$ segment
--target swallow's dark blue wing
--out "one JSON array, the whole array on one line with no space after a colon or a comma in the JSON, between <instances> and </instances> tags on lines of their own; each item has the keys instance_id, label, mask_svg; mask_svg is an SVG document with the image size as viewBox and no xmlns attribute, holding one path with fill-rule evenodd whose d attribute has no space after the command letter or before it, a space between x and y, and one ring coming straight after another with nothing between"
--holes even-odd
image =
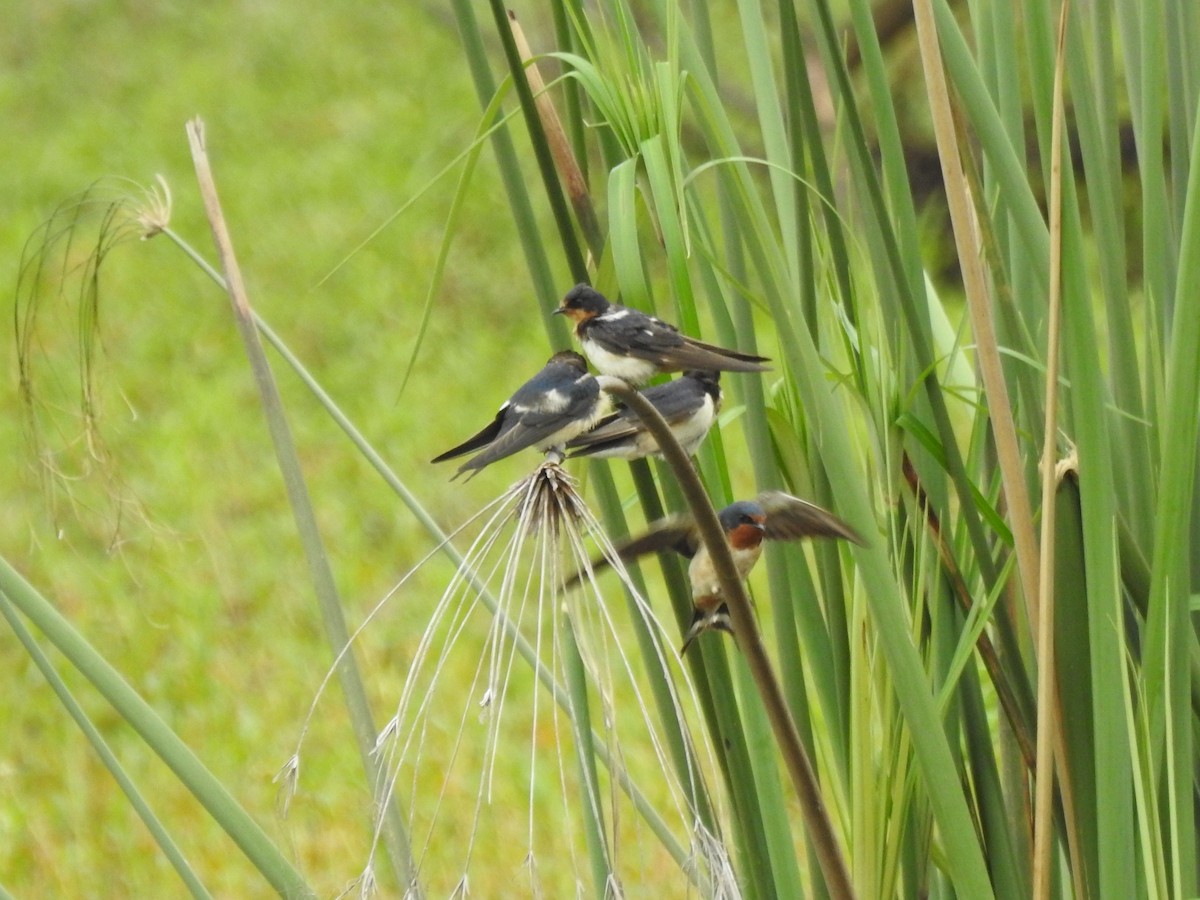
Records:
<instances>
[{"instance_id":1,"label":"swallow's dark blue wing","mask_svg":"<svg viewBox=\"0 0 1200 900\"><path fill-rule=\"evenodd\" d=\"M551 363L516 391L508 402L522 421L530 417L563 415L589 401L595 399L599 392L598 384L592 376L573 367L561 364Z\"/></svg>"},{"instance_id":2,"label":"swallow's dark blue wing","mask_svg":"<svg viewBox=\"0 0 1200 900\"><path fill-rule=\"evenodd\" d=\"M668 422L672 424L694 413L703 403L707 391L693 378L683 377L670 382L650 387L641 392L644 398L649 401ZM628 410L622 410L622 416L637 419L637 415Z\"/></svg>"},{"instance_id":3,"label":"swallow's dark blue wing","mask_svg":"<svg viewBox=\"0 0 1200 900\"><path fill-rule=\"evenodd\" d=\"M810 502L779 491L767 491L758 495L757 502L766 514L764 534L766 538L774 540L797 540L809 537L841 538L860 545L866 544L863 538L847 523L832 513Z\"/></svg>"},{"instance_id":4,"label":"swallow's dark blue wing","mask_svg":"<svg viewBox=\"0 0 1200 900\"><path fill-rule=\"evenodd\" d=\"M543 378L539 375L515 394L509 404L505 421L492 442L486 449L463 466L460 470L476 470L500 459L530 447L546 450L563 444L592 426L602 411L599 384L590 374L576 376Z\"/></svg>"},{"instance_id":5,"label":"swallow's dark blue wing","mask_svg":"<svg viewBox=\"0 0 1200 900\"><path fill-rule=\"evenodd\" d=\"M649 527L645 533L615 544L613 548L617 557L626 563L648 553L673 551L691 560L702 544L690 515L674 515L660 520ZM610 565L609 557L599 557L591 563L592 572L597 572ZM585 576L581 571L567 581L566 586L571 587Z\"/></svg>"},{"instance_id":6,"label":"swallow's dark blue wing","mask_svg":"<svg viewBox=\"0 0 1200 900\"><path fill-rule=\"evenodd\" d=\"M642 396L652 404L672 427L680 425L704 407L708 392L696 379L684 377L665 384L655 386L642 391ZM585 455L602 452L641 435L646 429L641 419L628 407L599 421L595 428L570 442L567 448L581 450L577 455Z\"/></svg>"},{"instance_id":7,"label":"swallow's dark blue wing","mask_svg":"<svg viewBox=\"0 0 1200 900\"><path fill-rule=\"evenodd\" d=\"M476 469L528 446L536 446L555 415L582 415L580 409L590 396L595 407L600 387L587 372L584 358L573 351L562 351L555 354L539 372L517 390L500 409L493 421L471 438L431 460L436 463L482 449L483 453L459 469L459 475L465 469ZM592 416L569 437L589 427L595 417L595 411Z\"/></svg>"},{"instance_id":8,"label":"swallow's dark blue wing","mask_svg":"<svg viewBox=\"0 0 1200 900\"><path fill-rule=\"evenodd\" d=\"M663 372L697 369L754 372L767 370L765 358L704 343L681 334L674 326L639 311L614 305L610 310L580 326L580 338L590 340L609 353L651 361Z\"/></svg>"},{"instance_id":9,"label":"swallow's dark blue wing","mask_svg":"<svg viewBox=\"0 0 1200 900\"><path fill-rule=\"evenodd\" d=\"M504 426L506 414L510 406L506 402L500 409L493 421L476 434L462 443L432 459L431 462L438 463L458 457L477 450L490 444L501 432Z\"/></svg>"},{"instance_id":10,"label":"swallow's dark blue wing","mask_svg":"<svg viewBox=\"0 0 1200 900\"><path fill-rule=\"evenodd\" d=\"M658 361L667 353L685 344L685 338L675 327L640 311L625 307L614 306L602 315L583 323L581 327L581 337L586 337L611 353Z\"/></svg>"}]
</instances>

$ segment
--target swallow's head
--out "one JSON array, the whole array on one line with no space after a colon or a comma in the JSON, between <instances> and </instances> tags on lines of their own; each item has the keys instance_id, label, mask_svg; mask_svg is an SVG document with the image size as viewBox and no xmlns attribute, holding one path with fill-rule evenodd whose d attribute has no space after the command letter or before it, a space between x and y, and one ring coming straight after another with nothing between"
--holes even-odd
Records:
<instances>
[{"instance_id":1,"label":"swallow's head","mask_svg":"<svg viewBox=\"0 0 1200 900\"><path fill-rule=\"evenodd\" d=\"M720 385L720 372L716 370L688 370L683 373L683 377L691 379L696 382L713 398L714 402L719 406L722 398L722 393Z\"/></svg>"},{"instance_id":2,"label":"swallow's head","mask_svg":"<svg viewBox=\"0 0 1200 900\"><path fill-rule=\"evenodd\" d=\"M609 308L610 304L606 298L587 284L579 283L566 294L555 313L567 316L578 325L595 317L602 314Z\"/></svg>"},{"instance_id":3,"label":"swallow's head","mask_svg":"<svg viewBox=\"0 0 1200 900\"><path fill-rule=\"evenodd\" d=\"M585 358L578 352L571 350L558 351L548 360L547 365L566 366L577 371L581 375L587 373L587 364Z\"/></svg>"},{"instance_id":4,"label":"swallow's head","mask_svg":"<svg viewBox=\"0 0 1200 900\"><path fill-rule=\"evenodd\" d=\"M739 550L751 548L760 544L763 539L765 528L766 514L760 505L752 501L739 501L727 507L720 512L719 519L732 547Z\"/></svg>"}]
</instances>

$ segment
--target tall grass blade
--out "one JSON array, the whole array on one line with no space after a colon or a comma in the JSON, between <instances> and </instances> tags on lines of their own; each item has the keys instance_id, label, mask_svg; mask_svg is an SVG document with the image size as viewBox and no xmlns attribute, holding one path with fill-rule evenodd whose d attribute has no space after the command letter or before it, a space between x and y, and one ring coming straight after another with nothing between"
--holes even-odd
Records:
<instances>
[{"instance_id":1,"label":"tall grass blade","mask_svg":"<svg viewBox=\"0 0 1200 900\"><path fill-rule=\"evenodd\" d=\"M188 125L188 135L201 193L212 230L235 317L260 394L276 454L318 599L327 639L335 654L350 641L328 558L325 553L295 447L275 382L261 345L251 309L221 208L208 159L203 124L197 119ZM376 733L360 672L352 654L345 654L338 673L368 782L376 791L380 774L372 753ZM401 814L394 798L387 805L385 839L398 879L406 891L420 895Z\"/></svg>"},{"instance_id":2,"label":"tall grass blade","mask_svg":"<svg viewBox=\"0 0 1200 900\"><path fill-rule=\"evenodd\" d=\"M1054 590L1056 519L1056 478L1059 352L1061 317L1063 118L1063 83L1065 39L1070 3L1064 1L1059 23L1053 94L1049 228L1051 240L1050 283L1048 306L1044 435L1041 464L1042 472L1040 565L1036 602L1031 603L1031 619L1036 620L1035 636L1038 667L1037 763L1035 796L1033 888L1036 900L1046 900L1050 897L1054 842L1051 822L1057 757L1058 778L1064 787L1070 783L1069 761L1063 741L1054 636ZM1076 851L1077 842L1073 835L1070 839L1077 877L1081 879L1083 863ZM1074 810L1070 791L1064 789L1065 805L1073 823ZM1032 519L1024 524L1032 529Z\"/></svg>"},{"instance_id":3,"label":"tall grass blade","mask_svg":"<svg viewBox=\"0 0 1200 900\"><path fill-rule=\"evenodd\" d=\"M1196 484L1197 435L1200 424L1200 371L1195 364L1195 347L1200 345L1200 305L1194 300L1200 290L1200 124L1192 139L1192 151L1180 246L1179 276L1174 298L1166 364L1166 381L1161 444L1161 485L1157 506L1151 588L1152 603L1146 621L1146 691L1150 703L1153 770L1169 778L1164 790L1179 798L1192 796L1192 767L1179 762L1194 759L1193 730L1178 724L1191 721L1189 652L1193 633L1190 614L1191 554L1191 530L1180 524L1190 522ZM1176 850L1183 856L1173 861L1181 874L1181 888L1186 894L1195 893L1195 825L1189 801L1183 809L1162 810ZM1177 764L1164 772L1165 759L1169 753ZM1167 722L1177 725L1168 735Z\"/></svg>"}]
</instances>

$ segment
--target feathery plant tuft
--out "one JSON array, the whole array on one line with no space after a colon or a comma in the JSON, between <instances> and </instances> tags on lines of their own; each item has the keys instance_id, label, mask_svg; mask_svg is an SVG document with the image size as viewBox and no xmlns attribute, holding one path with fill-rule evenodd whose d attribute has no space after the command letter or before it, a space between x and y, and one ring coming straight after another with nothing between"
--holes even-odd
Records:
<instances>
[{"instance_id":1,"label":"feathery plant tuft","mask_svg":"<svg viewBox=\"0 0 1200 900\"><path fill-rule=\"evenodd\" d=\"M172 201L169 185L161 175L147 187L127 179L103 178L60 204L27 241L19 265L13 308L19 395L27 439L33 451L37 474L56 518L64 501L74 516L94 515L115 543L122 515L142 513L138 501L120 480L119 468L113 465L100 425L105 413L101 388L104 357L100 313L101 273L110 254L133 240L148 240L169 227ZM99 493L86 489L99 483Z\"/></svg>"},{"instance_id":2,"label":"feathery plant tuft","mask_svg":"<svg viewBox=\"0 0 1200 900\"><path fill-rule=\"evenodd\" d=\"M402 794L411 811L407 829L413 836L415 870L434 891L467 892L475 842L481 831L511 825L522 786L526 795L523 834L513 833L513 860L524 872L531 895L547 891L539 873L548 858L560 869L564 853L579 877L591 867L596 891L621 890L623 860L649 863L628 841L630 832L652 837L703 894L737 891L720 837L708 831L694 802L714 764L709 749L701 762L688 755L680 772L673 768L667 739L658 733L636 655L624 649L630 627L603 602L589 556L593 542L626 579L640 624L656 637L656 663L667 668L672 637L637 592L571 476L555 461L546 461L445 538L429 557L465 540L469 542L416 647L395 710L378 734L374 751L386 771L385 795ZM652 785L639 784L627 767L627 758L648 756L656 776ZM281 773L287 803L296 790L302 751L300 747ZM684 678L685 693L670 696L674 717L683 720L696 695ZM400 597L414 569L372 610L360 631ZM548 782L559 787L565 816L546 809L542 795ZM366 897L374 888L374 851L356 885ZM514 784L511 759L525 734L527 760ZM568 590L568 578L583 572L584 589ZM590 813L577 823L575 803L583 803ZM441 849L448 841L459 848L457 860ZM482 630L485 635L481 654L471 636ZM589 862L575 858L581 840ZM436 851L437 867L425 862ZM579 768L569 762L573 747Z\"/></svg>"}]
</instances>

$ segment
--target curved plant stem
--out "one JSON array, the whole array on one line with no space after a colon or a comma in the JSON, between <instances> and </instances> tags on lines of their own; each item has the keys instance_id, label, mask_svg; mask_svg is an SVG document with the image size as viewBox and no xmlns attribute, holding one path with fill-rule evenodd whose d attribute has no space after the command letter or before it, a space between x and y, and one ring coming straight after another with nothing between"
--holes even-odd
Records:
<instances>
[{"instance_id":1,"label":"curved plant stem","mask_svg":"<svg viewBox=\"0 0 1200 900\"><path fill-rule=\"evenodd\" d=\"M639 416L657 441L665 459L675 473L714 567L733 622L735 635L746 659L800 802L801 809L830 894L839 898L854 898L849 872L818 785L812 764L802 743L770 664L762 638L715 510L693 465L659 412L632 387L619 381L608 383L605 389L617 396Z\"/></svg>"}]
</instances>

